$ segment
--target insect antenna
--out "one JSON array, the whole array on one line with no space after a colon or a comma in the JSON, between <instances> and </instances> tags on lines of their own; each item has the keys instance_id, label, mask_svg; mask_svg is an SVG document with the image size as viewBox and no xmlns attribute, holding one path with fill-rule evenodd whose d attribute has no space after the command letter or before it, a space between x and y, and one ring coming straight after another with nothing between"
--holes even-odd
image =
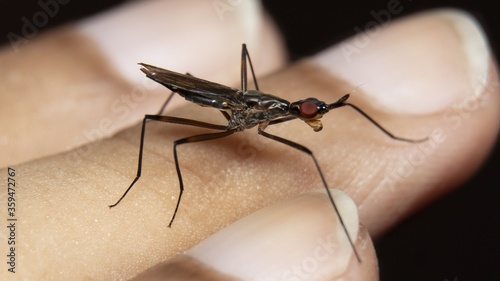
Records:
<instances>
[{"instance_id":1,"label":"insect antenna","mask_svg":"<svg viewBox=\"0 0 500 281\"><path fill-rule=\"evenodd\" d=\"M351 107L384 133L391 138L399 141L403 141L411 143L417 143L422 142L428 140L428 138L427 137L422 139L412 139L404 138L396 136L383 127L371 117L366 113L358 107L350 103L346 102L345 101L349 98L349 94L346 94L337 101L328 106L329 110L345 106Z\"/></svg>"}]
</instances>

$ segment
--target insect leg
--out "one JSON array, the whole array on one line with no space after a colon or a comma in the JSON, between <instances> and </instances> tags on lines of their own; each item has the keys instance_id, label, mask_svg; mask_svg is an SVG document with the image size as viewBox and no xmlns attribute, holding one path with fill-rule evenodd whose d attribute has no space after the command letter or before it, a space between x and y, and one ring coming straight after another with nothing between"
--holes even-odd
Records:
<instances>
[{"instance_id":1,"label":"insect leg","mask_svg":"<svg viewBox=\"0 0 500 281\"><path fill-rule=\"evenodd\" d=\"M177 124L194 126L199 127L217 130L226 130L226 126L207 123L199 121L188 119L168 116L152 115L146 115L143 120L141 132L141 137L139 155L137 173L136 177L130 185L117 202L108 207L112 208L116 206L123 200L134 185L138 181L141 176L142 170L142 163L143 153L145 134L146 125L148 120L158 121Z\"/></svg>"},{"instance_id":2,"label":"insect leg","mask_svg":"<svg viewBox=\"0 0 500 281\"><path fill-rule=\"evenodd\" d=\"M294 148L306 153L312 158L325 188L331 203L336 213L340 223L342 226L355 255L358 261L361 262L360 256L355 247L353 240L348 232L343 220L340 214L337 206L331 194L324 176L321 170L318 162L316 158L311 150L304 146L294 142L275 135L270 134L264 131L259 129L258 133L263 136Z\"/></svg>"},{"instance_id":3,"label":"insect leg","mask_svg":"<svg viewBox=\"0 0 500 281\"><path fill-rule=\"evenodd\" d=\"M231 130L224 131L222 132L205 134L197 135L180 139L174 142L174 159L179 182L180 190L179 196L177 202L173 215L168 226L171 227L172 224L176 216L184 190L184 186L181 172L177 154L177 146L183 144L199 142L205 141L212 140L225 137L230 135L237 131L235 128Z\"/></svg>"},{"instance_id":4,"label":"insect leg","mask_svg":"<svg viewBox=\"0 0 500 281\"><path fill-rule=\"evenodd\" d=\"M157 115L161 115L167 106L168 105L176 92L172 91L171 90L170 94L167 99L164 103L160 109L160 110L157 114ZM190 73L186 73L186 75L191 76L193 76Z\"/></svg>"},{"instance_id":5,"label":"insect leg","mask_svg":"<svg viewBox=\"0 0 500 281\"><path fill-rule=\"evenodd\" d=\"M254 82L256 91L259 91L258 82L257 84L257 79L256 79L253 67L248 50L247 49L246 44L243 44L242 47L241 69L241 89L244 94L247 90L247 63L246 65L247 60L248 60L250 68Z\"/></svg>"},{"instance_id":6,"label":"insect leg","mask_svg":"<svg viewBox=\"0 0 500 281\"><path fill-rule=\"evenodd\" d=\"M174 95L175 92L171 91L170 94L167 99L162 106L157 114L157 115L161 115L169 103L172 99Z\"/></svg>"},{"instance_id":7,"label":"insect leg","mask_svg":"<svg viewBox=\"0 0 500 281\"><path fill-rule=\"evenodd\" d=\"M143 153L144 139L146 123L148 120L147 115L143 120L143 122L141 132L141 137L139 154L137 175L134 180L123 194L118 200L116 203L109 205L108 204L109 208L112 208L118 205L125 197L134 185L137 182L141 175L142 169L142 157Z\"/></svg>"}]
</instances>

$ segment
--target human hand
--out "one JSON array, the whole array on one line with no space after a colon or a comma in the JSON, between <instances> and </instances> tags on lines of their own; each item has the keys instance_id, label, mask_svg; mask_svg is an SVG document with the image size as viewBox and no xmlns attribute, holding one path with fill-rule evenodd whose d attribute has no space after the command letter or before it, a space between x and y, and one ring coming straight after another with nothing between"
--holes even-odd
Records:
<instances>
[{"instance_id":1,"label":"human hand","mask_svg":"<svg viewBox=\"0 0 500 281\"><path fill-rule=\"evenodd\" d=\"M360 228L356 246L364 262L357 263L349 246L340 245L343 255L332 254L320 263L313 254L323 236L345 243L345 238L335 225L335 215L323 196L315 192L294 196L308 190L322 187L309 157L282 145L258 140L254 131L245 132L225 140L179 149L186 190L177 219L172 229L165 229L169 213L175 203L178 185L169 144L175 139L197 133L196 129L149 123L143 177L121 206L111 210L105 206L117 198L134 177L140 125L128 129L107 140L87 146L91 153L82 159L79 150L18 166L26 190L20 191L23 223L30 233L22 231L24 247L31 245L31 249L22 253L25 264L33 264L42 256L46 261L40 268L30 267L32 276L53 276L58 270L70 276L92 276L104 279L126 278L182 250L187 249L238 218L283 198L290 198L255 213L218 233L186 253L191 258L179 257L152 269L148 274L155 274L165 264L178 270L187 264L191 273L200 268L196 260L221 272L239 277L238 266L264 271L259 265L277 268L273 260L285 267L318 265L318 270L306 274L329 271L324 274L360 280L376 279L376 260L367 231L376 237L420 205L452 188L471 175L487 154L498 129L498 89L496 69L486 49L464 52L463 36L477 40L475 33L464 35L463 28L472 26L469 21L462 19L461 31L449 17L434 15L397 23L372 40L370 45L348 64L340 50L342 46L259 81L261 90L292 100L313 96L330 102L362 85L350 99L396 135L417 138L428 135L435 145L428 151L425 147L392 141L354 112L344 109L333 112L323 118L325 127L321 133L315 133L306 125L297 121L276 128L272 132L304 144L315 151L330 187L346 191L358 205L360 221L366 226ZM435 57L442 58L442 53L416 48L397 54L382 42L389 40L424 47L435 40L434 35L441 39L447 55L441 63L436 63ZM221 122L220 116L187 104L168 113L189 118L195 111L197 120ZM357 226L357 215L344 213L352 207L351 200L339 194L337 202L346 204L342 218ZM400 163L414 161L411 155L424 155L426 160L414 165L411 174L401 174ZM476 110L450 111L451 106L464 101L477 103ZM480 63L482 55L486 68L468 63L473 54ZM407 57L409 51L417 61L404 61L405 69L397 56ZM223 264L245 255L249 263ZM466 80L472 77L490 77L485 84ZM260 67L252 47L248 43L256 69ZM240 148L253 148L254 154L242 153ZM392 81L405 81L405 85L395 88ZM68 159L81 159L77 166L72 166ZM409 29L414 42L408 42L406 35ZM462 67L449 68L450 60ZM448 79L426 80L435 77L442 78L444 72ZM72 263L56 264L58 258ZM248 231L256 228L265 236ZM485 145L476 148L477 138ZM281 250L272 252L266 244ZM402 92L408 95L403 99L397 99ZM309 217L317 217L318 222L308 221ZM219 256L228 257L220 262L215 259Z\"/></svg>"},{"instance_id":2,"label":"human hand","mask_svg":"<svg viewBox=\"0 0 500 281\"><path fill-rule=\"evenodd\" d=\"M417 144L398 143L388 138L354 113L337 113L336 117L325 116L322 121L332 120L320 134L333 134L319 138L298 122L279 129L279 133L293 140L309 138L308 146L319 155L326 155L327 176L337 186L352 186L353 190L347 191L357 204L362 223L366 228L361 227L356 247L362 252L363 263L358 264L351 253L346 257L331 257L334 261L327 260L322 254L326 252L320 238L329 236L320 230L312 228L301 215L305 213L314 218L326 216L326 211L313 194L305 194L275 206L263 209L216 234L177 259L182 264L191 264L193 259L227 274L247 280L263 280L262 275L278 274L276 280L311 280L323 273L321 280L345 279L360 280L376 279L376 260L366 230L375 238L410 213L464 181L476 170L491 148L498 132L498 80L496 67L488 52L486 42L472 20L465 15L447 11L429 13L395 23L370 41L370 47L351 57L351 61L346 62L344 49L355 44L355 40L344 42L313 59L328 70L350 82L348 88L362 83L361 89L371 88L372 96L364 103L360 101L352 102L363 108L379 107L379 111L370 111L370 115L397 135L418 138L426 131L430 140ZM322 79L322 69L315 72L311 65L300 64L270 79L282 87L269 93L294 93L296 85L300 84L295 100L305 95L320 97L324 86L325 96L321 100L335 100L339 96L328 98L329 93L344 93L350 89L339 91ZM154 275L162 270L180 268L175 259L151 269L137 278ZM307 173L306 178L295 183L302 184L315 181L315 173ZM307 168L297 168L295 163L282 163L286 169L302 171ZM350 249L341 231L332 235ZM325 227L336 219L325 218L318 225ZM293 246L289 251L277 250L280 244ZM278 81L297 81L299 76L301 81L288 86ZM356 216L343 215L344 220L357 220ZM273 148L265 148L260 154L273 153ZM308 162L305 157L300 160L300 167ZM477 142L486 145L478 150ZM198 266L205 275L208 269ZM287 210L297 205L296 212ZM333 133L330 126L338 126ZM296 237L294 242L285 238ZM285 217L279 210L290 215ZM398 84L405 80L404 87ZM278 175L287 173L274 171ZM367 102L375 102L371 107Z\"/></svg>"}]
</instances>

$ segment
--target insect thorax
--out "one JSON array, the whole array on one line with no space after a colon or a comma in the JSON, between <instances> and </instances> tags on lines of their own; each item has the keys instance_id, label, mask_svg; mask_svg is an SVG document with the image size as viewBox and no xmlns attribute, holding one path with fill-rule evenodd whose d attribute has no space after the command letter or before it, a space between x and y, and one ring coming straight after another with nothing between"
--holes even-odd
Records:
<instances>
[{"instance_id":1,"label":"insect thorax","mask_svg":"<svg viewBox=\"0 0 500 281\"><path fill-rule=\"evenodd\" d=\"M229 128L239 128L242 130L251 128L261 123L283 117L289 115L289 111L290 103L283 99L253 90L249 90L243 94L244 102L247 107L242 110L237 110L233 111L229 123Z\"/></svg>"}]
</instances>

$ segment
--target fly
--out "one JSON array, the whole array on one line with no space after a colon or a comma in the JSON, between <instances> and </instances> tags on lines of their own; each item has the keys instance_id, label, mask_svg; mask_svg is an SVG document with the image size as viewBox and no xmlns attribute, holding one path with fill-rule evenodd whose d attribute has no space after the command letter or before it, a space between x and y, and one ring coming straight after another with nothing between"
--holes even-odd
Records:
<instances>
[{"instance_id":1,"label":"fly","mask_svg":"<svg viewBox=\"0 0 500 281\"><path fill-rule=\"evenodd\" d=\"M140 63L142 72L149 78L163 85L173 91L157 115L145 115L142 126L137 175L130 185L117 202L108 206L111 208L116 206L121 202L141 176L145 132L146 124L148 120L192 126L216 130L217 132L196 135L179 139L174 142L173 151L176 170L178 176L180 191L175 209L168 226L171 227L178 211L184 188L181 170L178 161L177 146L183 144L207 141L226 137L235 133L257 126L258 134L303 152L312 158L331 203L343 228L349 242L358 261L361 259L348 232L334 200L329 190L325 178L318 162L312 151L306 147L290 140L265 132L267 126L278 124L297 119L302 120L316 132L322 130L321 117L331 110L346 106L355 110L392 139L408 142L418 142L423 140L415 140L398 137L389 132L359 108L347 101L349 94L345 95L338 100L329 104L314 98L309 98L293 102L260 91L255 76L250 57L245 44L243 44L241 59L241 90L194 77L188 74L181 74L144 63ZM218 109L227 120L228 125L218 125L190 119L160 115L172 97L175 92L189 101L204 107L212 107ZM252 90L247 88L247 62L248 62L256 89Z\"/></svg>"}]
</instances>

